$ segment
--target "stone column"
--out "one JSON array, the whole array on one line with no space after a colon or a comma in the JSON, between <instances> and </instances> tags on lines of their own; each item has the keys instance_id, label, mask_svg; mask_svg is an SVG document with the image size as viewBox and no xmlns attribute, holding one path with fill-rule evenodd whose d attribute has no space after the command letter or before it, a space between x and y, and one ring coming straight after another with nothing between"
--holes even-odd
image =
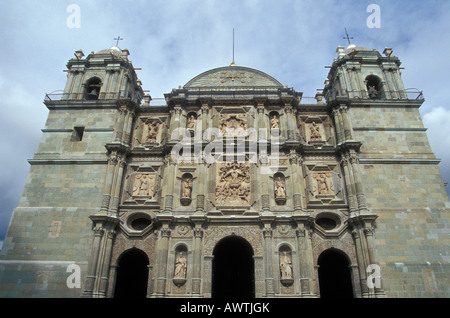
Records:
<instances>
[{"instance_id":1,"label":"stone column","mask_svg":"<svg viewBox=\"0 0 450 318\"><path fill-rule=\"evenodd\" d=\"M99 212L105 214L107 214L109 207L111 199L111 190L113 181L114 173L117 163L117 152L113 152L109 154L107 170L105 178L102 204Z\"/></svg>"},{"instance_id":2,"label":"stone column","mask_svg":"<svg viewBox=\"0 0 450 318\"><path fill-rule=\"evenodd\" d=\"M313 295L317 294L316 289L314 282L314 266L312 250L311 235L312 233L310 228L309 221L305 220L299 220L298 227L296 232L297 238L297 243L299 252L300 264L300 287L302 295Z\"/></svg>"},{"instance_id":3,"label":"stone column","mask_svg":"<svg viewBox=\"0 0 450 318\"><path fill-rule=\"evenodd\" d=\"M344 137L343 127L342 122L342 117L339 109L337 107L335 110L334 108L332 112L333 114L335 123L337 139L337 144L339 144L343 142L345 138Z\"/></svg>"},{"instance_id":4,"label":"stone column","mask_svg":"<svg viewBox=\"0 0 450 318\"><path fill-rule=\"evenodd\" d=\"M347 195L349 207L350 212L356 211L358 206L357 203L353 177L348 156L346 153L342 153L344 154L341 154L341 164L344 172L345 184L347 192Z\"/></svg>"},{"instance_id":5,"label":"stone column","mask_svg":"<svg viewBox=\"0 0 450 318\"><path fill-rule=\"evenodd\" d=\"M107 294L109 273L112 247L117 225L119 223L119 219L99 214L90 216L90 217L94 224L94 238L88 266L88 272L85 281L85 287L81 297L97 297L104 298Z\"/></svg>"},{"instance_id":6,"label":"stone column","mask_svg":"<svg viewBox=\"0 0 450 318\"><path fill-rule=\"evenodd\" d=\"M344 135L345 141L352 140L353 138L353 131L351 123L348 117L347 108L347 106L343 105L341 105L340 108L340 112L342 116L342 120L344 131Z\"/></svg>"},{"instance_id":7,"label":"stone column","mask_svg":"<svg viewBox=\"0 0 450 318\"><path fill-rule=\"evenodd\" d=\"M117 216L119 204L120 196L120 192L122 185L122 178L124 170L126 163L125 155L121 155L118 159L118 163L116 166L117 171L114 182L114 186L111 192L112 198L111 204L110 211L112 215Z\"/></svg>"},{"instance_id":8,"label":"stone column","mask_svg":"<svg viewBox=\"0 0 450 318\"><path fill-rule=\"evenodd\" d=\"M167 173L164 173L164 183L167 184L166 188L162 194L164 198L164 208L162 212L169 213L171 213L173 208L174 190L176 179L177 181L176 174L176 167L175 163L171 159L171 154L169 153L166 157L165 162L166 160L166 165Z\"/></svg>"},{"instance_id":9,"label":"stone column","mask_svg":"<svg viewBox=\"0 0 450 318\"><path fill-rule=\"evenodd\" d=\"M73 91L71 92L76 94L73 99L78 99L80 100L84 98L85 89L85 85L83 84L82 83L82 79L84 75L84 72L80 71L76 71L75 74L76 75L74 89L78 90L74 92Z\"/></svg>"},{"instance_id":10,"label":"stone column","mask_svg":"<svg viewBox=\"0 0 450 318\"><path fill-rule=\"evenodd\" d=\"M201 283L202 279L201 270L202 246L203 230L200 225L196 225L194 229L194 242L193 247L194 245L193 258L193 264L192 287L192 294L200 297L201 291Z\"/></svg>"},{"instance_id":11,"label":"stone column","mask_svg":"<svg viewBox=\"0 0 450 318\"><path fill-rule=\"evenodd\" d=\"M294 107L289 103L285 103L284 110L285 110L287 131L287 140L295 140L295 118Z\"/></svg>"},{"instance_id":12,"label":"stone column","mask_svg":"<svg viewBox=\"0 0 450 318\"><path fill-rule=\"evenodd\" d=\"M274 283L273 262L272 237L273 231L270 224L265 223L263 231L264 243L264 271L265 277L266 297L273 297L275 293L274 290Z\"/></svg>"},{"instance_id":13,"label":"stone column","mask_svg":"<svg viewBox=\"0 0 450 318\"><path fill-rule=\"evenodd\" d=\"M352 229L352 234L354 239L357 259L359 272L360 282L362 297L368 297L367 278L365 270L367 266L365 259L364 250L361 235L359 224L355 221L351 221Z\"/></svg>"},{"instance_id":14,"label":"stone column","mask_svg":"<svg viewBox=\"0 0 450 318\"><path fill-rule=\"evenodd\" d=\"M204 101L202 102L201 111L201 119L202 129L201 134L202 132L202 136L201 140L206 140L207 138L206 134L204 134L204 130L205 132L209 127L209 121L208 117L209 111L209 102Z\"/></svg>"},{"instance_id":15,"label":"stone column","mask_svg":"<svg viewBox=\"0 0 450 318\"><path fill-rule=\"evenodd\" d=\"M169 127L168 132L169 136L169 140L173 142L178 141L185 135L179 133L181 132L177 129L181 127L181 118L182 110L181 105L178 104L174 106L174 108L169 111L170 115Z\"/></svg>"},{"instance_id":16,"label":"stone column","mask_svg":"<svg viewBox=\"0 0 450 318\"><path fill-rule=\"evenodd\" d=\"M385 97L389 99L392 98L398 98L397 91L397 90L392 81L391 70L388 66L382 65L382 69L383 73L384 81L388 85L383 85L383 89L385 94Z\"/></svg>"},{"instance_id":17,"label":"stone column","mask_svg":"<svg viewBox=\"0 0 450 318\"><path fill-rule=\"evenodd\" d=\"M96 273L98 262L99 253L100 245L104 232L104 230L101 224L95 224L93 229L94 233L94 237L90 256L88 265L87 274L85 278L84 289L81 297L92 297L95 283L96 279Z\"/></svg>"},{"instance_id":18,"label":"stone column","mask_svg":"<svg viewBox=\"0 0 450 318\"><path fill-rule=\"evenodd\" d=\"M354 179L355 191L357 201L358 209L363 209L367 210L365 197L362 186L362 182L359 167L359 162L357 153L353 150L351 150L349 156L351 166L352 174Z\"/></svg>"},{"instance_id":19,"label":"stone column","mask_svg":"<svg viewBox=\"0 0 450 318\"><path fill-rule=\"evenodd\" d=\"M364 216L365 225L363 231L366 239L367 245L369 264L374 265L378 265L375 249L375 240L374 236L375 230L375 224L374 226L376 216ZM373 292L374 292L374 297L385 297L385 294L382 282L382 274L379 278L379 285L375 284Z\"/></svg>"},{"instance_id":20,"label":"stone column","mask_svg":"<svg viewBox=\"0 0 450 318\"><path fill-rule=\"evenodd\" d=\"M110 87L111 79L113 75L114 71L110 69L106 69L106 76L102 86L103 90L103 92L102 92L105 99L110 99L111 97L110 95L109 97L110 91Z\"/></svg>"},{"instance_id":21,"label":"stone column","mask_svg":"<svg viewBox=\"0 0 450 318\"><path fill-rule=\"evenodd\" d=\"M69 70L68 73L68 78L65 86L64 93L62 97L62 100L73 99L73 96L71 96L73 92L74 82L74 78L77 71L71 70Z\"/></svg>"},{"instance_id":22,"label":"stone column","mask_svg":"<svg viewBox=\"0 0 450 318\"><path fill-rule=\"evenodd\" d=\"M154 291L153 280L153 265L151 264L149 265L147 265L148 271L148 277L147 288L147 292L146 294L148 299L151 295L152 295Z\"/></svg>"},{"instance_id":23,"label":"stone column","mask_svg":"<svg viewBox=\"0 0 450 318\"><path fill-rule=\"evenodd\" d=\"M114 142L121 142L123 133L123 127L127 111L125 106L120 106L119 111L119 118L116 124L115 129L115 137Z\"/></svg>"},{"instance_id":24,"label":"stone column","mask_svg":"<svg viewBox=\"0 0 450 318\"><path fill-rule=\"evenodd\" d=\"M104 250L104 256L101 273L98 293L98 297L105 298L107 293L108 285L108 281L110 266L112 247L114 238L116 233L115 228L117 224L113 223L107 232L105 245Z\"/></svg>"},{"instance_id":25,"label":"stone column","mask_svg":"<svg viewBox=\"0 0 450 318\"><path fill-rule=\"evenodd\" d=\"M124 123L122 138L121 142L126 145L130 145L131 143L131 132L133 124L134 115L134 111L132 110L128 110Z\"/></svg>"},{"instance_id":26,"label":"stone column","mask_svg":"<svg viewBox=\"0 0 450 318\"><path fill-rule=\"evenodd\" d=\"M167 224L163 224L162 228L159 231L159 235L157 244L156 257L155 268L156 266L156 274L155 281L156 279L155 289L155 293L156 297L164 297L166 293L167 268L168 250L169 239L171 231L169 229Z\"/></svg>"},{"instance_id":27,"label":"stone column","mask_svg":"<svg viewBox=\"0 0 450 318\"><path fill-rule=\"evenodd\" d=\"M129 75L130 74L126 73L121 77L120 90L120 97L123 98L127 98L127 91Z\"/></svg>"},{"instance_id":28,"label":"stone column","mask_svg":"<svg viewBox=\"0 0 450 318\"><path fill-rule=\"evenodd\" d=\"M303 204L302 195L304 187L302 175L299 172L299 164L301 168L301 157L300 159L295 149L291 149L289 156L290 167L292 172L291 183L292 181L293 197L293 202L294 212L301 212L303 209Z\"/></svg>"}]
</instances>

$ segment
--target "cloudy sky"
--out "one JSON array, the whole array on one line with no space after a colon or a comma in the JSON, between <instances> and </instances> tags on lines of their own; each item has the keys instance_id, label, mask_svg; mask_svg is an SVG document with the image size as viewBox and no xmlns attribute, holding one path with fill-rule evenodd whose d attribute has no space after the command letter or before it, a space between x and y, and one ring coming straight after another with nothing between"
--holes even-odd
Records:
<instances>
[{"instance_id":1,"label":"cloudy sky","mask_svg":"<svg viewBox=\"0 0 450 318\"><path fill-rule=\"evenodd\" d=\"M184 84L203 71L230 64L232 57L232 30L235 29L235 64L257 69L267 73L286 85L311 97L322 87L328 71L324 66L332 65L337 45L347 45L344 28L348 30L354 44L383 51L384 47L391 47L403 63L403 80L406 88L416 88L423 91L426 101L420 109L433 151L442 159L440 166L445 182L450 182L450 91L448 82L450 41L450 1L444 0L435 1L321 0L304 1L300 0L166 0L131 1L23 0L8 1L0 0L0 41L4 44L0 54L0 141L3 148L0 159L0 244L5 234L14 208L18 204L29 168L28 161L37 149L48 112L42 102L45 94L64 88L66 78L65 67L75 50L82 49L85 54L107 48L115 44L114 38L121 35L120 48L129 48L134 66L143 69L137 72L144 88L149 90L153 98L161 98L173 88ZM367 8L374 3L380 10L379 21L372 20L376 12ZM379 23L370 29L368 21Z\"/></svg>"}]
</instances>

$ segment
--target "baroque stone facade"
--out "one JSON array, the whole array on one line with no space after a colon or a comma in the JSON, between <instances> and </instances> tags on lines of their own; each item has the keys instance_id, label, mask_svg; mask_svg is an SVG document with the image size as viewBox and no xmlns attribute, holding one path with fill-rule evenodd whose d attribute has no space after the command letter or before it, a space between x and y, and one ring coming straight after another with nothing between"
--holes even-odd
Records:
<instances>
[{"instance_id":1,"label":"baroque stone facade","mask_svg":"<svg viewBox=\"0 0 450 318\"><path fill-rule=\"evenodd\" d=\"M448 235L449 205L436 159L430 148L418 110L424 99L405 90L400 75L400 60L391 54L385 57L375 50L351 46L339 48L324 87L316 96L317 103L303 103L301 93L286 87L264 72L232 64L202 73L185 85L166 94L164 104L152 105L150 95L145 95L126 51L114 48L84 56L80 51L68 63L68 77L64 93L57 97L48 95L44 103L50 111L39 149L30 161L31 168L20 204L15 210L0 257L0 297L228 297L332 297L336 295L358 297L448 297L449 275Z\"/></svg>"}]
</instances>

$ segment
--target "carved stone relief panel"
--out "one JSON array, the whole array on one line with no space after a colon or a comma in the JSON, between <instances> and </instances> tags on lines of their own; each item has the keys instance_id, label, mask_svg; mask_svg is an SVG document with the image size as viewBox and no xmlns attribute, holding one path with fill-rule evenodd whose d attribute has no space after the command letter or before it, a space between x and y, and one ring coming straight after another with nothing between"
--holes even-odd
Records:
<instances>
[{"instance_id":1,"label":"carved stone relief panel","mask_svg":"<svg viewBox=\"0 0 450 318\"><path fill-rule=\"evenodd\" d=\"M236 114L221 113L219 116L219 128L221 132L223 137L242 137L247 135L247 113L234 113Z\"/></svg>"},{"instance_id":2,"label":"carved stone relief panel","mask_svg":"<svg viewBox=\"0 0 450 318\"><path fill-rule=\"evenodd\" d=\"M248 205L250 202L250 168L249 163L227 162L217 164L216 185L216 206L225 206Z\"/></svg>"},{"instance_id":3,"label":"carved stone relief panel","mask_svg":"<svg viewBox=\"0 0 450 318\"><path fill-rule=\"evenodd\" d=\"M137 174L135 175L132 193L133 198L134 197L153 197L154 193L155 175L146 173L140 173L142 174Z\"/></svg>"},{"instance_id":4,"label":"carved stone relief panel","mask_svg":"<svg viewBox=\"0 0 450 318\"><path fill-rule=\"evenodd\" d=\"M306 115L299 115L297 119L297 123L300 133L302 141L306 144L314 146L325 145L334 145L334 135L332 122L328 115L316 115L312 116Z\"/></svg>"},{"instance_id":5,"label":"carved stone relief panel","mask_svg":"<svg viewBox=\"0 0 450 318\"><path fill-rule=\"evenodd\" d=\"M309 143L325 141L325 135L323 129L323 124L321 123L317 124L316 122L313 122L309 124L306 124L306 133L307 139Z\"/></svg>"},{"instance_id":6,"label":"carved stone relief panel","mask_svg":"<svg viewBox=\"0 0 450 318\"><path fill-rule=\"evenodd\" d=\"M344 203L343 183L343 179L341 174L339 165L336 163L327 163L320 162L316 163L306 163L307 170L308 192L309 203L320 204L329 204L334 203L339 204Z\"/></svg>"},{"instance_id":7,"label":"carved stone relief panel","mask_svg":"<svg viewBox=\"0 0 450 318\"><path fill-rule=\"evenodd\" d=\"M143 203L147 201L156 201L158 194L158 186L159 182L158 167L135 167L137 166L129 166L130 170L125 179L123 199L123 203L131 202L136 203Z\"/></svg>"},{"instance_id":8,"label":"carved stone relief panel","mask_svg":"<svg viewBox=\"0 0 450 318\"><path fill-rule=\"evenodd\" d=\"M164 119L160 118L140 118L137 125L136 125L134 141L135 141L135 146L139 147L139 146L160 144L162 142L164 130L165 130L165 126Z\"/></svg>"}]
</instances>

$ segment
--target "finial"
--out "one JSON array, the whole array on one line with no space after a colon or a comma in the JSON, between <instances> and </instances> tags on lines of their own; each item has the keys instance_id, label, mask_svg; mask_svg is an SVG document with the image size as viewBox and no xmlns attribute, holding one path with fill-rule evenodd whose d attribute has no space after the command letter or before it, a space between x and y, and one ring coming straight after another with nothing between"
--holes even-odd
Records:
<instances>
[{"instance_id":1,"label":"finial","mask_svg":"<svg viewBox=\"0 0 450 318\"><path fill-rule=\"evenodd\" d=\"M234 59L234 27L233 30L233 59L230 65L231 66L236 66Z\"/></svg>"}]
</instances>

